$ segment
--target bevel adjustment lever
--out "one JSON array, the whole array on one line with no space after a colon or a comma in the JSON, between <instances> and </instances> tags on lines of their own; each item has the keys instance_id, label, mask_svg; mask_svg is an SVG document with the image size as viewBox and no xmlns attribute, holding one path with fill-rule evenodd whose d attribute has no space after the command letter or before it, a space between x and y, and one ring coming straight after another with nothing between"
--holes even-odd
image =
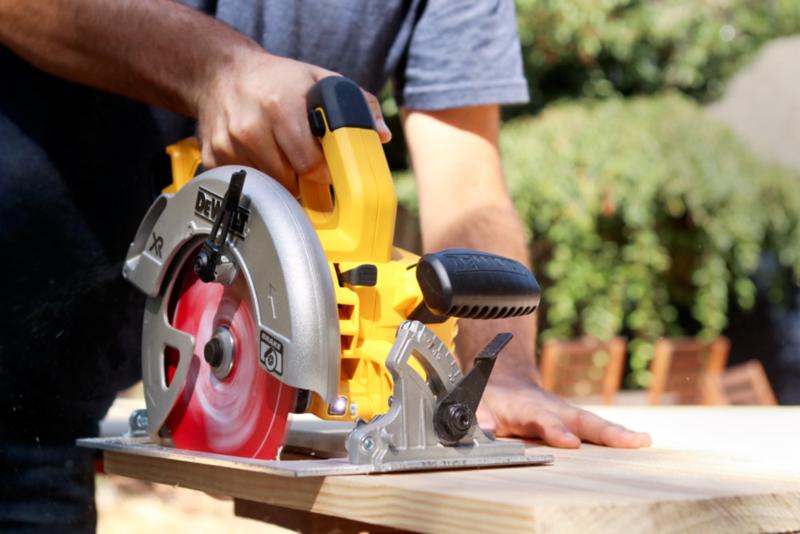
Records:
<instances>
[{"instance_id":1,"label":"bevel adjustment lever","mask_svg":"<svg viewBox=\"0 0 800 534\"><path fill-rule=\"evenodd\" d=\"M225 242L237 215L242 192L246 176L246 170L240 170L232 174L229 184L213 224L210 234L203 244L194 261L194 271L202 281L207 283L215 280L216 268L220 261Z\"/></svg>"},{"instance_id":2,"label":"bevel adjustment lever","mask_svg":"<svg viewBox=\"0 0 800 534\"><path fill-rule=\"evenodd\" d=\"M446 396L439 399L435 408L433 422L436 433L442 443L446 445L454 445L466 435L475 423L476 412L494 366L497 356L513 337L512 333L499 333L492 340L475 358L473 367Z\"/></svg>"}]
</instances>

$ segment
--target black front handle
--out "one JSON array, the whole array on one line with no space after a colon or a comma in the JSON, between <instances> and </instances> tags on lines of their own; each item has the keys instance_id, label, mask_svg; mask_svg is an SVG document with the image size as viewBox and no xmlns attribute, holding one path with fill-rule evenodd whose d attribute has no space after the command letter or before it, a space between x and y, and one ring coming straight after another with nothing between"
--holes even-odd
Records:
<instances>
[{"instance_id":1,"label":"black front handle","mask_svg":"<svg viewBox=\"0 0 800 534\"><path fill-rule=\"evenodd\" d=\"M321 108L330 131L345 127L352 127L376 130L375 123L365 97L358 85L350 79L339 76L331 76L322 79L313 86L307 95L307 102L311 131L318 137L322 137L325 132L325 124L318 110Z\"/></svg>"},{"instance_id":2,"label":"black front handle","mask_svg":"<svg viewBox=\"0 0 800 534\"><path fill-rule=\"evenodd\" d=\"M435 253L423 255L417 266L416 275L426 307L435 315L479 319L490 319L520 316L533 313L540 301L540 287L532 273L517 261L484 252L462 249L449 249Z\"/></svg>"}]
</instances>

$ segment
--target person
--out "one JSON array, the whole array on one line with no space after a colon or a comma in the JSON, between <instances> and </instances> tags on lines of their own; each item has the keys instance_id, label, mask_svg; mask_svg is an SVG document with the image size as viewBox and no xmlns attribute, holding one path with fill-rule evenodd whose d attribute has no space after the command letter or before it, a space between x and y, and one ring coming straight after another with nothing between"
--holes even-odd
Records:
<instances>
[{"instance_id":1,"label":"person","mask_svg":"<svg viewBox=\"0 0 800 534\"><path fill-rule=\"evenodd\" d=\"M339 72L364 87L382 142L391 139L375 95L392 78L419 191L423 244L428 251L458 246L486 250L528 263L524 229L503 181L498 143L501 106L527 100L512 0L490 0L466 4L437 0L354 0L348 3L223 0L93 0L49 1L0 0L0 231L0 245L7 255L3 267L3 319L0 323L0 433L0 529L94 530L93 470L88 452L71 447L75 438L94 435L116 392L138 380L141 296L119 276L127 245L157 188L154 156L167 144L194 132L194 124L150 106L195 119L205 168L231 163L258 167L294 191L299 177L324 182L329 180L321 152L307 125L304 94L317 80ZM648 446L648 435L632 432L560 400L539 388L534 360L535 328L530 317L492 321L463 321L457 343L459 354L473 356L494 333L503 329L516 335L496 366L478 417L499 435L540 437L556 447L578 447L581 440L617 447Z\"/></svg>"}]
</instances>

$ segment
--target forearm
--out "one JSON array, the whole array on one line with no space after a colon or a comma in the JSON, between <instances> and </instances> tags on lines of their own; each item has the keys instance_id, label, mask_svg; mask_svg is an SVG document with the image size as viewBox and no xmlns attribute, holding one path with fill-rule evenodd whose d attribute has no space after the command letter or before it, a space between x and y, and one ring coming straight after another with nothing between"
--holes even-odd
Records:
<instances>
[{"instance_id":1,"label":"forearm","mask_svg":"<svg viewBox=\"0 0 800 534\"><path fill-rule=\"evenodd\" d=\"M509 257L529 266L525 230L508 194L502 174L498 147L499 125L499 111L495 105L440 112L404 112L404 120L419 190L421 224L424 249L431 251L454 247L478 249ZM514 334L514 338L498 360L492 380L538 380L534 358L535 336L535 317L526 317L498 320L461 320L457 342L457 352L463 368L469 368L475 355L496 333L508 331Z\"/></svg>"},{"instance_id":2,"label":"forearm","mask_svg":"<svg viewBox=\"0 0 800 534\"><path fill-rule=\"evenodd\" d=\"M428 250L456 247L474 248L510 257L528 265L526 234L521 220L513 206L503 179L498 145L499 129L499 110L497 106L479 106L435 112L403 112L403 119L418 185L424 248ZM514 339L499 357L477 414L481 427L493 430L499 436L542 437L549 445L573 448L579 446L581 440L618 447L639 447L651 444L649 436L632 432L564 402L540 387L534 361L536 329L535 316L485 321L461 320L457 340L457 353L463 370L469 368L476 353L497 333L507 331L514 334Z\"/></svg>"},{"instance_id":3,"label":"forearm","mask_svg":"<svg viewBox=\"0 0 800 534\"><path fill-rule=\"evenodd\" d=\"M486 251L514 259L529 267L524 227L513 205L509 202L484 205L477 204L469 210L459 211L459 217L450 219L445 226L440 224L441 220L432 210L420 213L426 252L456 247ZM506 319L490 320L476 320L460 319L457 352L463 369L469 368L475 355L499 332L511 332L515 337L497 361L493 376L495 381L530 379L538 383L538 374L535 367L534 356L536 333L536 315Z\"/></svg>"},{"instance_id":4,"label":"forearm","mask_svg":"<svg viewBox=\"0 0 800 534\"><path fill-rule=\"evenodd\" d=\"M192 116L197 114L197 101L204 86L210 83L219 67L231 61L233 55L260 51L256 44L212 18L169 0L43 0L32 2L25 0L0 0L0 41L36 66L54 75L126 96Z\"/></svg>"}]
</instances>

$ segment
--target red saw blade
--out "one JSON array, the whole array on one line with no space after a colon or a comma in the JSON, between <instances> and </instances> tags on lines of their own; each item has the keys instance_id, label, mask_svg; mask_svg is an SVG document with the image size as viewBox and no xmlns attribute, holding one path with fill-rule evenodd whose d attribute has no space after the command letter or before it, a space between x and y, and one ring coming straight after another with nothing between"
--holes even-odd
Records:
<instances>
[{"instance_id":1,"label":"red saw blade","mask_svg":"<svg viewBox=\"0 0 800 534\"><path fill-rule=\"evenodd\" d=\"M295 402L296 390L276 379L259 366L259 334L253 315L250 293L243 276L239 274L231 285L202 282L193 271L191 261L187 261L173 292L171 319L173 327L193 335L196 341L194 352L184 388L166 421L174 446L178 448L260 459L275 459L286 432L288 415ZM223 379L217 378L203 356L204 346L218 326L228 327L234 339L233 370ZM177 356L168 352L165 359L167 381L171 381L177 366Z\"/></svg>"}]
</instances>

